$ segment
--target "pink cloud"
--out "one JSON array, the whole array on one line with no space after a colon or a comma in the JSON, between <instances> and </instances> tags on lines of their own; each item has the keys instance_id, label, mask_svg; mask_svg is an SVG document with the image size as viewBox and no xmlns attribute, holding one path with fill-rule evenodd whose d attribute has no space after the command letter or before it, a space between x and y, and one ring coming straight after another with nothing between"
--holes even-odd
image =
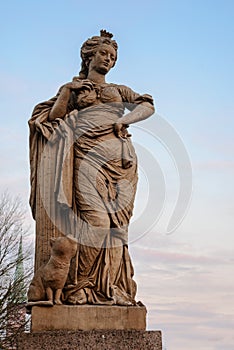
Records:
<instances>
[{"instance_id":1,"label":"pink cloud","mask_svg":"<svg viewBox=\"0 0 234 350\"><path fill-rule=\"evenodd\" d=\"M226 263L227 257L221 257L215 254L209 255L201 254L197 254L191 251L191 253L183 253L176 251L170 250L171 248L165 250L146 247L134 246L134 254L136 258L149 260L155 263L157 262L163 264L161 263L172 264L183 264L184 266L187 264L197 265L212 264L221 264Z\"/></svg>"}]
</instances>

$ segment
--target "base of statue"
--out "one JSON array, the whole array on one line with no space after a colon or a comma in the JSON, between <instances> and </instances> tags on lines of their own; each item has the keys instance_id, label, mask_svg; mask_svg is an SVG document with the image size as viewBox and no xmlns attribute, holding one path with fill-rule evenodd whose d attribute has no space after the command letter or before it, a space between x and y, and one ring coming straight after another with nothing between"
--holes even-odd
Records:
<instances>
[{"instance_id":1,"label":"base of statue","mask_svg":"<svg viewBox=\"0 0 234 350\"><path fill-rule=\"evenodd\" d=\"M79 349L80 350L124 350L135 349L154 350L162 350L162 339L160 331L121 330L94 330L92 331L54 331L27 333L21 334L18 338L17 349L20 350L55 350L60 349L75 350Z\"/></svg>"},{"instance_id":2,"label":"base of statue","mask_svg":"<svg viewBox=\"0 0 234 350\"><path fill-rule=\"evenodd\" d=\"M146 330L146 315L147 311L145 306L113 306L91 305L82 305L78 306L64 305L55 305L52 307L48 307L36 306L32 307L31 324L31 331L36 332L58 330L80 330L84 331L99 330Z\"/></svg>"}]
</instances>

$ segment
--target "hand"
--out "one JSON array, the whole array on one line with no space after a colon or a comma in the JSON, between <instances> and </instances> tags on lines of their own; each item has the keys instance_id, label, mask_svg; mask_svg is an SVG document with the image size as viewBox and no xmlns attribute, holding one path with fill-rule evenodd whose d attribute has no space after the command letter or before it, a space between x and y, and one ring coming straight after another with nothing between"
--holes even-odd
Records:
<instances>
[{"instance_id":1,"label":"hand","mask_svg":"<svg viewBox=\"0 0 234 350\"><path fill-rule=\"evenodd\" d=\"M114 131L115 135L119 138L122 136L122 131L123 125L122 123L118 123L118 122L114 124Z\"/></svg>"},{"instance_id":2,"label":"hand","mask_svg":"<svg viewBox=\"0 0 234 350\"><path fill-rule=\"evenodd\" d=\"M93 85L91 81L87 79L81 80L76 79L78 80L73 80L73 81L68 83L63 86L63 88L66 88L70 90L77 90L86 89L91 90L93 89Z\"/></svg>"},{"instance_id":3,"label":"hand","mask_svg":"<svg viewBox=\"0 0 234 350\"><path fill-rule=\"evenodd\" d=\"M120 121L119 121L114 124L114 131L115 135L119 138L124 138L131 137L131 134L128 133L127 129L129 126L129 125L121 123Z\"/></svg>"}]
</instances>

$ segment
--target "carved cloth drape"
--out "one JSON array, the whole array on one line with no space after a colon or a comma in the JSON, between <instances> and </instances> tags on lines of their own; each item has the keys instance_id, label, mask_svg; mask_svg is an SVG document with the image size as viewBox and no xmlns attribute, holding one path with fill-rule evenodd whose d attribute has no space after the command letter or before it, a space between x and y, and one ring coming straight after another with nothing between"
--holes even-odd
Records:
<instances>
[{"instance_id":1,"label":"carved cloth drape","mask_svg":"<svg viewBox=\"0 0 234 350\"><path fill-rule=\"evenodd\" d=\"M114 91L115 100L110 98L104 103L97 103L78 111L78 117L70 113L75 105L69 104L67 114L64 119L57 119L52 122L48 121L48 116L59 94L55 97L36 106L29 121L30 131L30 148L31 190L30 203L36 224L36 243L35 266L36 270L48 260L50 252L49 241L51 237L70 234L77 238L79 247L77 255L72 262L68 280L64 292L64 297L67 301L80 290L84 291L88 303L109 304L134 303L136 285L133 279L133 269L127 248L128 236L128 225L132 214L137 182L137 159L130 138L117 138L114 133L113 125L124 112L125 103L134 104L126 106L130 109L144 101L153 102L149 95L140 95L126 87L111 84L110 88L112 96ZM103 94L109 95L107 89Z\"/></svg>"}]
</instances>

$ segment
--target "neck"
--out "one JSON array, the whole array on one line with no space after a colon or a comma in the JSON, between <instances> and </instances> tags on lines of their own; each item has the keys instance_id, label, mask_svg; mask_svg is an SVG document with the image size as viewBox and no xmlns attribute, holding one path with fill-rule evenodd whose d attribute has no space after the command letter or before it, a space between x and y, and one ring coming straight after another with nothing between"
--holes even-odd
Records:
<instances>
[{"instance_id":1,"label":"neck","mask_svg":"<svg viewBox=\"0 0 234 350\"><path fill-rule=\"evenodd\" d=\"M88 74L87 79L91 80L96 83L98 84L102 84L106 83L105 79L105 75L99 73L95 71L90 71Z\"/></svg>"}]
</instances>

